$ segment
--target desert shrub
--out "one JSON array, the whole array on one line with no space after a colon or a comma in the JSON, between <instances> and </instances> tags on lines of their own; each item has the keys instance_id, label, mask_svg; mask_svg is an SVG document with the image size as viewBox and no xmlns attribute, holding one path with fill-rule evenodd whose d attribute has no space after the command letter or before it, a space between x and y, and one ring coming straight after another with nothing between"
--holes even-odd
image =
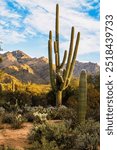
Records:
<instances>
[{"instance_id":1,"label":"desert shrub","mask_svg":"<svg viewBox=\"0 0 117 150\"><path fill-rule=\"evenodd\" d=\"M0 144L0 150L17 150L19 149L12 148L8 146L3 145L1 146Z\"/></svg>"},{"instance_id":2,"label":"desert shrub","mask_svg":"<svg viewBox=\"0 0 117 150\"><path fill-rule=\"evenodd\" d=\"M89 120L84 124L82 124L78 125L76 129L75 128L75 132L77 132L77 138L76 143L78 143L74 145L76 145L76 149L81 150L97 150L97 146L99 145L100 141L100 127L99 122L95 122L94 120Z\"/></svg>"},{"instance_id":3,"label":"desert shrub","mask_svg":"<svg viewBox=\"0 0 117 150\"><path fill-rule=\"evenodd\" d=\"M47 111L47 109L41 106L36 107L38 106L33 107L25 106L24 108L24 112L25 112L24 116L28 122L33 122L38 123L36 122L41 123L44 121L46 121Z\"/></svg>"},{"instance_id":4,"label":"desert shrub","mask_svg":"<svg viewBox=\"0 0 117 150\"><path fill-rule=\"evenodd\" d=\"M21 128L22 123L25 121L22 115L20 114L6 113L2 116L2 123L6 123L11 124L12 128L19 129L17 128Z\"/></svg>"},{"instance_id":5,"label":"desert shrub","mask_svg":"<svg viewBox=\"0 0 117 150\"><path fill-rule=\"evenodd\" d=\"M91 118L96 120L99 121L100 119L100 74L98 73L94 75L89 74L91 75L88 75L87 81L88 81L87 97L88 106L87 111L87 118Z\"/></svg>"},{"instance_id":6,"label":"desert shrub","mask_svg":"<svg viewBox=\"0 0 117 150\"><path fill-rule=\"evenodd\" d=\"M25 118L27 122L33 122L35 119L34 115L32 114L34 113L29 112L25 114L24 113L24 118Z\"/></svg>"},{"instance_id":7,"label":"desert shrub","mask_svg":"<svg viewBox=\"0 0 117 150\"><path fill-rule=\"evenodd\" d=\"M17 100L19 106L21 107L25 105L26 104L31 105L31 94L27 92L19 91L17 91L13 92L9 91L4 93L5 94L4 97L6 98L7 102L10 102L10 104L15 105L16 103Z\"/></svg>"},{"instance_id":8,"label":"desert shrub","mask_svg":"<svg viewBox=\"0 0 117 150\"><path fill-rule=\"evenodd\" d=\"M15 116L11 125L12 125L12 128L17 129L21 128L22 127L22 123L25 121L22 115L20 114L19 114L15 115Z\"/></svg>"},{"instance_id":9,"label":"desert shrub","mask_svg":"<svg viewBox=\"0 0 117 150\"><path fill-rule=\"evenodd\" d=\"M69 85L67 89L63 91L63 100L62 101L63 105L67 105L67 100L68 102L69 97L73 96L77 94L76 89L77 91L76 87L74 87L70 85Z\"/></svg>"},{"instance_id":10,"label":"desert shrub","mask_svg":"<svg viewBox=\"0 0 117 150\"><path fill-rule=\"evenodd\" d=\"M15 118L13 113L4 113L2 116L2 123L6 123L11 124L13 123L14 119Z\"/></svg>"},{"instance_id":11,"label":"desert shrub","mask_svg":"<svg viewBox=\"0 0 117 150\"><path fill-rule=\"evenodd\" d=\"M36 144L32 146L39 147L36 149L40 149L40 147L43 147L44 150L48 149L50 145L51 147L51 149L68 150L97 150L97 146L99 146L100 139L99 136L99 122L95 122L94 120L89 120L84 124L77 124L77 126L75 129L71 129L69 125L65 123L60 125L61 124L56 125L47 123L45 124L39 124L35 126L34 127L29 135L29 139L31 143L35 143Z\"/></svg>"},{"instance_id":12,"label":"desert shrub","mask_svg":"<svg viewBox=\"0 0 117 150\"><path fill-rule=\"evenodd\" d=\"M48 112L47 110L48 114L48 118L52 120L68 120L72 122L73 125L76 121L77 123L77 115L76 111L73 110L75 109L67 108L66 106L62 106L58 108L50 108L52 107L48 108Z\"/></svg>"},{"instance_id":13,"label":"desert shrub","mask_svg":"<svg viewBox=\"0 0 117 150\"><path fill-rule=\"evenodd\" d=\"M61 150L72 150L73 145L74 147L75 137L76 135L75 134L71 134L71 130L69 129L64 125L58 126L60 125L56 126L46 124L43 124L39 125L33 128L29 137L29 140L33 143L34 141L39 143L37 144L41 147L45 146L45 150L46 150L47 147L47 150L49 150L48 147L49 146L51 146L53 150L54 148L58 150L60 149Z\"/></svg>"},{"instance_id":14,"label":"desert shrub","mask_svg":"<svg viewBox=\"0 0 117 150\"><path fill-rule=\"evenodd\" d=\"M32 106L40 106L38 105L46 107L47 105L46 94L38 94L36 95L32 95Z\"/></svg>"},{"instance_id":15,"label":"desert shrub","mask_svg":"<svg viewBox=\"0 0 117 150\"><path fill-rule=\"evenodd\" d=\"M41 150L59 150L59 149L55 141L50 142L44 138L41 140L42 145L41 143L40 145L38 141L37 143L37 141L32 144L31 148L28 149L30 150L38 150L36 149Z\"/></svg>"},{"instance_id":16,"label":"desert shrub","mask_svg":"<svg viewBox=\"0 0 117 150\"><path fill-rule=\"evenodd\" d=\"M70 96L67 101L66 105L70 108L77 109L78 105L78 96L74 95L72 96Z\"/></svg>"},{"instance_id":17,"label":"desert shrub","mask_svg":"<svg viewBox=\"0 0 117 150\"><path fill-rule=\"evenodd\" d=\"M100 94L97 89L95 89L94 85L90 84L88 84L87 100L87 118L91 118L96 120L99 121L100 119Z\"/></svg>"},{"instance_id":18,"label":"desert shrub","mask_svg":"<svg viewBox=\"0 0 117 150\"><path fill-rule=\"evenodd\" d=\"M5 109L2 107L0 107L0 115L3 115L5 113Z\"/></svg>"}]
</instances>

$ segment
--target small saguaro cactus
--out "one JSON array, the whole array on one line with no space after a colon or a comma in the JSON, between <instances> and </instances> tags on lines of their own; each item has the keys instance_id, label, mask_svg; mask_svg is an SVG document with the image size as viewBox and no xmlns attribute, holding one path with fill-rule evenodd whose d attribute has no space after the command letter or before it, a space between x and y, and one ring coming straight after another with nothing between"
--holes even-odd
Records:
<instances>
[{"instance_id":1,"label":"small saguaro cactus","mask_svg":"<svg viewBox=\"0 0 117 150\"><path fill-rule=\"evenodd\" d=\"M48 48L49 62L50 76L50 80L52 88L55 91L56 95L56 104L59 108L60 105L62 105L62 94L63 90L65 90L68 86L70 82L71 77L73 72L74 67L77 54L78 50L79 43L80 37L80 32L78 32L76 40L76 43L73 51L74 37L74 27L72 27L71 32L71 39L70 43L69 52L68 56L67 63L66 62L67 55L67 50L65 50L63 60L60 64L60 59L59 42L59 6L57 3L56 8L56 15L55 32L54 50L55 56L55 71L53 67L52 50L52 31L49 32ZM66 67L64 70L64 68L65 63L66 63Z\"/></svg>"},{"instance_id":2,"label":"small saguaro cactus","mask_svg":"<svg viewBox=\"0 0 117 150\"><path fill-rule=\"evenodd\" d=\"M11 82L11 89L13 93L15 90L15 84L13 79Z\"/></svg>"},{"instance_id":3,"label":"small saguaro cactus","mask_svg":"<svg viewBox=\"0 0 117 150\"><path fill-rule=\"evenodd\" d=\"M79 121L78 119L79 123L84 123L85 122L85 118L87 109L87 75L86 70L82 70L80 74L79 89L79 96L78 100L79 98L78 105L78 115Z\"/></svg>"},{"instance_id":4,"label":"small saguaro cactus","mask_svg":"<svg viewBox=\"0 0 117 150\"><path fill-rule=\"evenodd\" d=\"M3 90L3 86L1 82L0 84L0 92L4 91Z\"/></svg>"}]
</instances>

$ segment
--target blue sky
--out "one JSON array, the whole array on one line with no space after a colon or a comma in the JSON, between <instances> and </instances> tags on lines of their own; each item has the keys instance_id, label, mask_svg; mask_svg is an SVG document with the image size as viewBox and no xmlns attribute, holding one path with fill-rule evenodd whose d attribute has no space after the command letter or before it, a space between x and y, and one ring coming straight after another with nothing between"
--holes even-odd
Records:
<instances>
[{"instance_id":1,"label":"blue sky","mask_svg":"<svg viewBox=\"0 0 117 150\"><path fill-rule=\"evenodd\" d=\"M99 63L99 50L100 44L99 46L100 36L99 38L100 27L99 23L100 19L100 4L99 0L68 0L70 1L64 0L0 0L0 39L3 43L2 45L4 52L18 50L18 49L22 50L26 53L33 57L39 57L43 56L48 57L48 36L49 30L52 30L54 36L55 20L55 9L56 3L59 3L60 9L60 53L62 58L65 49L69 49L69 44L71 28L73 25L75 28L75 33L81 31L81 38L80 42L78 55L77 60L82 61L90 61Z\"/></svg>"}]
</instances>

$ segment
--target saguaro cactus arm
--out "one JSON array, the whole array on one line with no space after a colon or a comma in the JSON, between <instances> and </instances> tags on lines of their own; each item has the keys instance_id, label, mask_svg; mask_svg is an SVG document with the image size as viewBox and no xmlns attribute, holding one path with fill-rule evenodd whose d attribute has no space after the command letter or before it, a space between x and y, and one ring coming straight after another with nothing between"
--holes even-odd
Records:
<instances>
[{"instance_id":1,"label":"saguaro cactus arm","mask_svg":"<svg viewBox=\"0 0 117 150\"><path fill-rule=\"evenodd\" d=\"M50 74L50 78L52 89L55 90L56 88L55 83L54 72L53 67L52 54L52 31L50 31L49 34L48 47L48 52L49 62Z\"/></svg>"},{"instance_id":2,"label":"saguaro cactus arm","mask_svg":"<svg viewBox=\"0 0 117 150\"><path fill-rule=\"evenodd\" d=\"M64 54L63 60L60 66L59 65L59 69L63 68L65 64L67 56L67 49L66 51L65 49Z\"/></svg>"},{"instance_id":3,"label":"saguaro cactus arm","mask_svg":"<svg viewBox=\"0 0 117 150\"><path fill-rule=\"evenodd\" d=\"M72 27L71 35L71 39L69 52L67 64L66 68L65 77L64 76L65 81L62 87L64 89L68 86L73 72L74 67L77 54L78 50L78 48L80 37L80 32L78 32L75 46L74 53L73 52L73 48L74 34L74 27Z\"/></svg>"},{"instance_id":4,"label":"saguaro cactus arm","mask_svg":"<svg viewBox=\"0 0 117 150\"><path fill-rule=\"evenodd\" d=\"M69 71L71 62L73 49L74 35L74 27L72 27L71 34L71 38L70 45L68 58L66 67L65 76L64 75L65 82L66 82L69 74ZM65 83L65 84L66 84L67 83ZM64 84L64 86L65 86L65 85Z\"/></svg>"},{"instance_id":5,"label":"saguaro cactus arm","mask_svg":"<svg viewBox=\"0 0 117 150\"><path fill-rule=\"evenodd\" d=\"M60 66L60 60L59 47L59 5L57 3L56 8L56 19L55 32L55 38L57 43L57 47L58 59L58 63Z\"/></svg>"},{"instance_id":6,"label":"saguaro cactus arm","mask_svg":"<svg viewBox=\"0 0 117 150\"><path fill-rule=\"evenodd\" d=\"M79 43L80 37L80 32L78 32L76 42L73 56L71 64L68 78L72 79L71 78L71 74L72 75L75 63L78 50Z\"/></svg>"}]
</instances>

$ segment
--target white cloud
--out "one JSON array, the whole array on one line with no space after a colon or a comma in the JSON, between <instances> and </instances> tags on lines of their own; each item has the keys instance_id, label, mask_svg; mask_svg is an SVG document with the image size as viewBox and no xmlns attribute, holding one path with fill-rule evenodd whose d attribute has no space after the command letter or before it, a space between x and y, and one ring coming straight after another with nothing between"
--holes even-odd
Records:
<instances>
[{"instance_id":1,"label":"white cloud","mask_svg":"<svg viewBox=\"0 0 117 150\"><path fill-rule=\"evenodd\" d=\"M12 24L17 27L22 26L24 26L25 30L20 33L17 31L9 31L7 34L7 30L0 29L0 32L4 32L2 33L2 37L5 37L7 40L10 36L12 42L19 42L23 41L30 36L34 36L39 32L48 35L49 30L52 30L54 33L55 23L55 7L56 3L60 3L60 33L66 40L66 42L62 42L61 44L61 48L64 49L68 49L70 36L71 28L71 26L75 26L75 28L76 34L79 30L81 33L81 39L79 52L80 54L99 51L99 21L89 16L86 12L88 10L97 9L98 6L99 8L99 4L95 6L92 5L97 2L99 1L97 0L92 1L86 0L72 0L68 1L64 0L50 0L52 1L44 0L15 0L15 2L19 3L19 7L21 6L22 8L30 10L30 14L26 16L26 18L20 22L19 19L20 18L22 14L13 13L7 9L6 8L5 2L1 1L3 2L0 2L1 15L5 16L9 16L9 18L13 18L11 24ZM84 6L86 10L83 12L81 11ZM1 22L3 25L4 27L4 22Z\"/></svg>"},{"instance_id":2,"label":"white cloud","mask_svg":"<svg viewBox=\"0 0 117 150\"><path fill-rule=\"evenodd\" d=\"M9 19L17 19L21 16L15 12L13 12L7 9L7 5L6 5L5 1L1 0L3 1L0 1L0 16L5 17L7 17Z\"/></svg>"}]
</instances>

